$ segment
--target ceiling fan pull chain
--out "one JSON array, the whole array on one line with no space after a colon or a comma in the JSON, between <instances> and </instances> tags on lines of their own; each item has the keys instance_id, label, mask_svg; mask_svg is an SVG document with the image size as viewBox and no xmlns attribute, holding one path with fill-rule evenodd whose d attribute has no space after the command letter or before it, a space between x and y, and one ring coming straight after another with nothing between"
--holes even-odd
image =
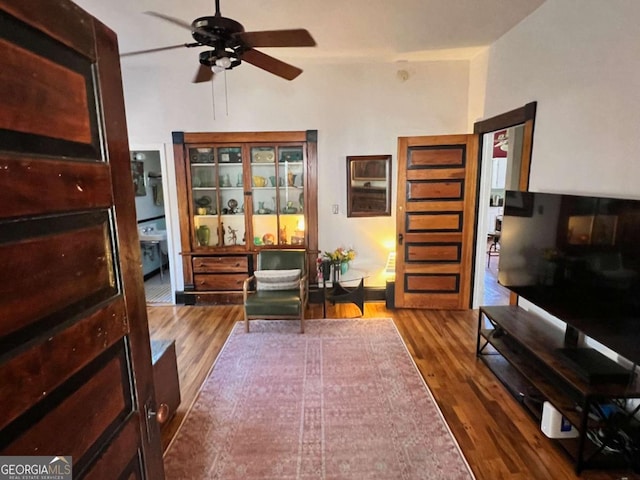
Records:
<instances>
[{"instance_id":1,"label":"ceiling fan pull chain","mask_svg":"<svg viewBox=\"0 0 640 480\"><path fill-rule=\"evenodd\" d=\"M213 118L214 122L216 121L216 117L215 98L215 89L213 79L211 81L212 101Z\"/></svg>"},{"instance_id":2,"label":"ceiling fan pull chain","mask_svg":"<svg viewBox=\"0 0 640 480\"><path fill-rule=\"evenodd\" d=\"M229 116L228 101L227 81L227 70L224 70L224 83L225 93L226 113L227 117Z\"/></svg>"}]
</instances>

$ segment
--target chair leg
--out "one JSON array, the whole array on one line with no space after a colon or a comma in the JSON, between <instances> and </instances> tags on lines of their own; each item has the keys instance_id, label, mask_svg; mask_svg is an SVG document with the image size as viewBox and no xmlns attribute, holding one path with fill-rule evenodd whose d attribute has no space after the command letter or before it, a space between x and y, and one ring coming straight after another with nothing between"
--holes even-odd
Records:
<instances>
[{"instance_id":1,"label":"chair leg","mask_svg":"<svg viewBox=\"0 0 640 480\"><path fill-rule=\"evenodd\" d=\"M248 333L249 333L249 321L248 317L245 312L245 319L244 317L245 327L245 332Z\"/></svg>"},{"instance_id":2,"label":"chair leg","mask_svg":"<svg viewBox=\"0 0 640 480\"><path fill-rule=\"evenodd\" d=\"M300 329L300 332L301 334L304 333L304 310L305 309L301 308Z\"/></svg>"}]
</instances>

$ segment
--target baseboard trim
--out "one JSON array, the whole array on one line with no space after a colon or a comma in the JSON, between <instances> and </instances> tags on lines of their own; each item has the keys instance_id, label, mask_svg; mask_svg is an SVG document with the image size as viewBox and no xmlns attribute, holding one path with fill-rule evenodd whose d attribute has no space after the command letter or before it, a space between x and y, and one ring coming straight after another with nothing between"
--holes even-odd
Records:
<instances>
[{"instance_id":1,"label":"baseboard trim","mask_svg":"<svg viewBox=\"0 0 640 480\"><path fill-rule=\"evenodd\" d=\"M386 301L386 287L365 287L364 289L365 301ZM176 304L192 305L196 305L196 294L192 292L185 293L184 291L176 291L175 296Z\"/></svg>"}]
</instances>

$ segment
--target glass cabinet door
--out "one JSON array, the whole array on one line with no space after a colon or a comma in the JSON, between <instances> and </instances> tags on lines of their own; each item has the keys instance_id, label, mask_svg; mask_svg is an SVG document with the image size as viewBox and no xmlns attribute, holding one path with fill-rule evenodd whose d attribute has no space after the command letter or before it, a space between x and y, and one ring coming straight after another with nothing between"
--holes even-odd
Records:
<instances>
[{"instance_id":1,"label":"glass cabinet door","mask_svg":"<svg viewBox=\"0 0 640 480\"><path fill-rule=\"evenodd\" d=\"M245 244L245 227L242 158L242 148L238 146L190 148L189 153L191 169L191 185L194 217L193 219L197 246L202 247L212 246L219 247Z\"/></svg>"},{"instance_id":2,"label":"glass cabinet door","mask_svg":"<svg viewBox=\"0 0 640 480\"><path fill-rule=\"evenodd\" d=\"M279 227L284 243L295 245L305 245L304 204L304 173L303 150L302 146L294 146L290 147L280 147L278 154L278 167L279 175L283 180L278 192L279 198Z\"/></svg>"},{"instance_id":3,"label":"glass cabinet door","mask_svg":"<svg viewBox=\"0 0 640 480\"><path fill-rule=\"evenodd\" d=\"M250 147L251 166L253 222L253 242L255 246L270 245L305 245L304 224L304 201L303 152L302 146L273 146L254 146Z\"/></svg>"}]
</instances>

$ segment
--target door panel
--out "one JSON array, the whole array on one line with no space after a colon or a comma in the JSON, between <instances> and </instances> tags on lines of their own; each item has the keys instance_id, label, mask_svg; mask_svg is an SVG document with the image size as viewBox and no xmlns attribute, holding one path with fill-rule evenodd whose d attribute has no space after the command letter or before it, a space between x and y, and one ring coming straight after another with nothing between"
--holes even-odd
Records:
<instances>
[{"instance_id":1,"label":"door panel","mask_svg":"<svg viewBox=\"0 0 640 480\"><path fill-rule=\"evenodd\" d=\"M398 145L398 200L397 229L398 235L395 290L395 303L396 307L456 309L469 308L471 285L471 270L477 182L477 141L474 135L454 135L431 137L400 137Z\"/></svg>"},{"instance_id":2,"label":"door panel","mask_svg":"<svg viewBox=\"0 0 640 480\"><path fill-rule=\"evenodd\" d=\"M453 199L458 200L463 198L463 183L461 180L455 181L449 181L427 180L420 181L416 180L410 184L409 188L408 197L413 200L445 199Z\"/></svg>"},{"instance_id":3,"label":"door panel","mask_svg":"<svg viewBox=\"0 0 640 480\"><path fill-rule=\"evenodd\" d=\"M164 478L158 425L144 413L155 409L151 358L121 82L116 35L73 4L64 0L38 2L37 8L19 0L0 0L0 114L0 299L0 455L72 456L74 478Z\"/></svg>"},{"instance_id":4,"label":"door panel","mask_svg":"<svg viewBox=\"0 0 640 480\"><path fill-rule=\"evenodd\" d=\"M444 241L432 244L424 243L417 243L407 246L406 253L406 260L410 262L422 261L431 262L460 262L460 243L453 243L449 244Z\"/></svg>"},{"instance_id":5,"label":"door panel","mask_svg":"<svg viewBox=\"0 0 640 480\"><path fill-rule=\"evenodd\" d=\"M112 480L114 476L113 472L123 472L116 478L137 479L143 479L141 458L135 447L141 443L140 432L138 428L139 418L135 416L128 419L121 431L115 439L106 449L98 460L89 467L86 478L93 480Z\"/></svg>"},{"instance_id":6,"label":"door panel","mask_svg":"<svg viewBox=\"0 0 640 480\"><path fill-rule=\"evenodd\" d=\"M3 451L3 455L36 455L49 449L52 444L74 458L74 468L81 468L80 463L89 449L98 441L100 436L119 425L120 419L129 415L132 410L130 384L126 367L127 362L123 340L86 368L57 388L56 393L42 402L46 410L43 417L42 412L35 410L22 417L21 422L30 424L16 439L6 439L11 443ZM99 396L103 402L94 401ZM66 435L60 436L61 431ZM73 417L73 422L68 421Z\"/></svg>"}]
</instances>

